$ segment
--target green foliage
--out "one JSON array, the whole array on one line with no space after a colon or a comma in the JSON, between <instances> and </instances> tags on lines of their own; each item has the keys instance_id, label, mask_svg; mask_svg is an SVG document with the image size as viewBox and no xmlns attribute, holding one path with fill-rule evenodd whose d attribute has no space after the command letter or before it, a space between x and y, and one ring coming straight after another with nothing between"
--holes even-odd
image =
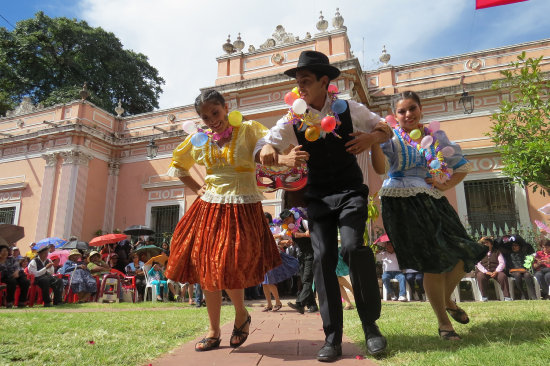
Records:
<instances>
[{"instance_id":1,"label":"green foliage","mask_svg":"<svg viewBox=\"0 0 550 366\"><path fill-rule=\"evenodd\" d=\"M550 135L548 129L548 124L550 117L550 102L549 98L550 82L540 70L539 65L543 57L535 58L527 58L525 52L518 56L518 61L510 63L512 68L501 72L505 78L500 81L495 82L494 87L500 89L508 89L511 96L510 100L502 100L499 112L493 114L492 118L494 122L491 133L489 135L498 148L501 155L503 166L503 172L514 179L514 182L523 186L532 185L534 193L538 188L543 195L550 192Z\"/></svg>"},{"instance_id":2,"label":"green foliage","mask_svg":"<svg viewBox=\"0 0 550 366\"><path fill-rule=\"evenodd\" d=\"M84 83L87 82L91 102L108 111L113 111L120 99L127 113L134 114L151 111L158 106L158 100L164 80L158 75L158 71L148 63L148 58L143 54L123 49L123 45L115 35L100 28L90 27L86 22L62 18L50 18L42 12L38 12L34 18L18 22L16 27L12 32L0 27L0 88L6 95L0 94L0 116L10 107L20 102L23 96L30 96L34 103L41 103L47 106L79 99L79 91Z\"/></svg>"}]
</instances>

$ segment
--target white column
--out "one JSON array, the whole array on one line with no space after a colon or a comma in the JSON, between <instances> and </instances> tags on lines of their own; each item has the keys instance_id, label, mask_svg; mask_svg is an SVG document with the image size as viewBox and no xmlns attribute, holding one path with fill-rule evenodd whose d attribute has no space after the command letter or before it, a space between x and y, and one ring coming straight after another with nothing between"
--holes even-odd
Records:
<instances>
[{"instance_id":1,"label":"white column","mask_svg":"<svg viewBox=\"0 0 550 366\"><path fill-rule=\"evenodd\" d=\"M59 191L57 207L54 230L54 235L64 238L67 238L73 235L79 237L81 233L88 176L88 164L93 156L74 150L60 153L64 160L61 170L59 182Z\"/></svg>"},{"instance_id":2,"label":"white column","mask_svg":"<svg viewBox=\"0 0 550 366\"><path fill-rule=\"evenodd\" d=\"M39 210L38 209L37 223L34 241L38 241L49 236L48 233L48 229L50 225L50 218L52 206L52 201L55 185L55 178L57 165L58 155L57 153L43 154L42 158L46 160L46 164L42 181L42 187Z\"/></svg>"},{"instance_id":3,"label":"white column","mask_svg":"<svg viewBox=\"0 0 550 366\"><path fill-rule=\"evenodd\" d=\"M105 204L104 221L102 230L109 233L113 231L114 227L114 223L116 203L116 198L118 182L118 176L120 168L120 162L117 160L111 160L108 164L109 169L109 173L107 185L106 200Z\"/></svg>"}]
</instances>

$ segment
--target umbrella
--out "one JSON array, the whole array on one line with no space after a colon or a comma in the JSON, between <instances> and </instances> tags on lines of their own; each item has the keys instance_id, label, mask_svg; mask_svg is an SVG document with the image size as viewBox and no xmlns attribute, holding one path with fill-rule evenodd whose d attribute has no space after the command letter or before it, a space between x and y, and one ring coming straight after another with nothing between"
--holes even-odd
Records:
<instances>
[{"instance_id":1,"label":"umbrella","mask_svg":"<svg viewBox=\"0 0 550 366\"><path fill-rule=\"evenodd\" d=\"M388 235L386 234L384 234L374 241L374 245L375 244L379 242L388 242L390 241Z\"/></svg>"},{"instance_id":2,"label":"umbrella","mask_svg":"<svg viewBox=\"0 0 550 366\"><path fill-rule=\"evenodd\" d=\"M125 234L108 234L100 236L99 236L92 239L89 243L90 246L102 246L107 244L116 243L123 240L127 239L127 235Z\"/></svg>"},{"instance_id":3,"label":"umbrella","mask_svg":"<svg viewBox=\"0 0 550 366\"><path fill-rule=\"evenodd\" d=\"M155 233L155 231L148 227L143 225L132 225L123 231L125 234L137 236L146 235L150 235Z\"/></svg>"},{"instance_id":4,"label":"umbrella","mask_svg":"<svg viewBox=\"0 0 550 366\"><path fill-rule=\"evenodd\" d=\"M59 248L68 242L66 240L55 237L49 237L51 238L46 238L39 241L36 244L32 249L38 250L38 249L54 244L55 248Z\"/></svg>"},{"instance_id":5,"label":"umbrella","mask_svg":"<svg viewBox=\"0 0 550 366\"><path fill-rule=\"evenodd\" d=\"M163 265L167 262L169 258L165 253L161 253L161 254L151 258L144 264L148 265L152 265L153 262L157 262Z\"/></svg>"},{"instance_id":6,"label":"umbrella","mask_svg":"<svg viewBox=\"0 0 550 366\"><path fill-rule=\"evenodd\" d=\"M537 210L547 215L550 215L550 203L548 204L547 204Z\"/></svg>"},{"instance_id":7,"label":"umbrella","mask_svg":"<svg viewBox=\"0 0 550 366\"><path fill-rule=\"evenodd\" d=\"M50 258L55 255L59 257L60 261L59 264L62 266L67 260L70 253L70 251L68 250L55 250L55 251L48 254L48 258Z\"/></svg>"},{"instance_id":8,"label":"umbrella","mask_svg":"<svg viewBox=\"0 0 550 366\"><path fill-rule=\"evenodd\" d=\"M543 231L547 233L550 233L550 228L542 222L538 220L535 220L535 223L542 233L542 231Z\"/></svg>"},{"instance_id":9,"label":"umbrella","mask_svg":"<svg viewBox=\"0 0 550 366\"><path fill-rule=\"evenodd\" d=\"M72 240L63 245L61 249L69 250L72 249L77 249L83 251L88 251L90 247L89 246L87 242Z\"/></svg>"},{"instance_id":10,"label":"umbrella","mask_svg":"<svg viewBox=\"0 0 550 366\"><path fill-rule=\"evenodd\" d=\"M9 244L15 243L15 242L24 237L24 228L21 226L14 225L10 224L0 224L0 237L4 238L5 241Z\"/></svg>"},{"instance_id":11,"label":"umbrella","mask_svg":"<svg viewBox=\"0 0 550 366\"><path fill-rule=\"evenodd\" d=\"M162 248L158 247L154 245L145 245L135 250L135 253L146 253L149 258L153 257L162 253Z\"/></svg>"}]
</instances>

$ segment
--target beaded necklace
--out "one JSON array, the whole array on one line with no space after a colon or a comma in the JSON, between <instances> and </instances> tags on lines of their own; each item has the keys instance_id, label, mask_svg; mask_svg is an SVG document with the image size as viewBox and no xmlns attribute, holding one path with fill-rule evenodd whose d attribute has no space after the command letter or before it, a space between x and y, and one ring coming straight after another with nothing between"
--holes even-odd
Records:
<instances>
[{"instance_id":1,"label":"beaded necklace","mask_svg":"<svg viewBox=\"0 0 550 366\"><path fill-rule=\"evenodd\" d=\"M448 169L448 167L444 160L440 145L430 129L426 127L423 128L424 135L424 139L429 136L431 137L431 141L428 145L426 142L427 147L425 148L411 138L409 134L400 127L394 129L399 136L408 144L425 157L430 173L434 179L441 183L443 183L451 178L451 174Z\"/></svg>"},{"instance_id":2,"label":"beaded necklace","mask_svg":"<svg viewBox=\"0 0 550 366\"><path fill-rule=\"evenodd\" d=\"M338 114L342 113L346 110L347 106L346 102L338 99L337 96L338 92L337 88L330 88L327 92L330 99L331 110L322 120L319 115L311 112L307 109L304 113L300 114L294 111L294 104L290 107L286 116L286 123L290 123L298 126L298 131L305 131L305 136L308 141L314 141L320 138L325 138L328 133L332 133L336 137L341 138L335 131L341 124Z\"/></svg>"},{"instance_id":3,"label":"beaded necklace","mask_svg":"<svg viewBox=\"0 0 550 366\"><path fill-rule=\"evenodd\" d=\"M206 133L209 137L209 140L212 140L209 145L205 150L205 160L206 166L210 168L215 164L224 165L224 160L230 165L234 165L235 159L235 147L240 126L236 127L231 126L220 134L213 133L209 130L200 132ZM231 140L222 147L220 148L215 142L220 140L222 138L226 138L231 136ZM214 135L222 136L214 140Z\"/></svg>"},{"instance_id":4,"label":"beaded necklace","mask_svg":"<svg viewBox=\"0 0 550 366\"><path fill-rule=\"evenodd\" d=\"M198 132L202 132L211 137L211 139L215 142L217 142L222 139L227 138L231 135L234 126L230 126L222 132L220 133L215 133L208 129L206 130L200 129L202 128L197 129Z\"/></svg>"}]
</instances>

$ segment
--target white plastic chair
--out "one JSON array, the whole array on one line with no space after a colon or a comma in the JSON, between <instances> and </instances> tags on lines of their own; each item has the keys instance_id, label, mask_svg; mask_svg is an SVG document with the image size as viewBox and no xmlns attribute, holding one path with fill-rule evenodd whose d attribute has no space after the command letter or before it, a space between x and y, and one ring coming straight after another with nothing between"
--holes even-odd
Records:
<instances>
[{"instance_id":1,"label":"white plastic chair","mask_svg":"<svg viewBox=\"0 0 550 366\"><path fill-rule=\"evenodd\" d=\"M469 282L471 286L473 295L474 301L481 301L481 295L476 279L472 277L465 277L461 279L461 282ZM461 302L460 295L460 283L455 289L452 296L456 302Z\"/></svg>"},{"instance_id":2,"label":"white plastic chair","mask_svg":"<svg viewBox=\"0 0 550 366\"><path fill-rule=\"evenodd\" d=\"M157 299L157 285L150 282L153 280L148 277L148 271L150 270L151 266L151 265L144 264L143 270L146 282L146 285L144 293L144 301L146 301L148 292L148 289L151 289L151 301L156 303Z\"/></svg>"},{"instance_id":3,"label":"white plastic chair","mask_svg":"<svg viewBox=\"0 0 550 366\"><path fill-rule=\"evenodd\" d=\"M411 302L411 290L408 282L405 281L406 285L406 295L407 301ZM383 300L389 300L388 297L388 293L386 287L387 286L382 285L383 291ZM397 283L398 285L399 281L396 279L392 279L391 278L390 283Z\"/></svg>"}]
</instances>

